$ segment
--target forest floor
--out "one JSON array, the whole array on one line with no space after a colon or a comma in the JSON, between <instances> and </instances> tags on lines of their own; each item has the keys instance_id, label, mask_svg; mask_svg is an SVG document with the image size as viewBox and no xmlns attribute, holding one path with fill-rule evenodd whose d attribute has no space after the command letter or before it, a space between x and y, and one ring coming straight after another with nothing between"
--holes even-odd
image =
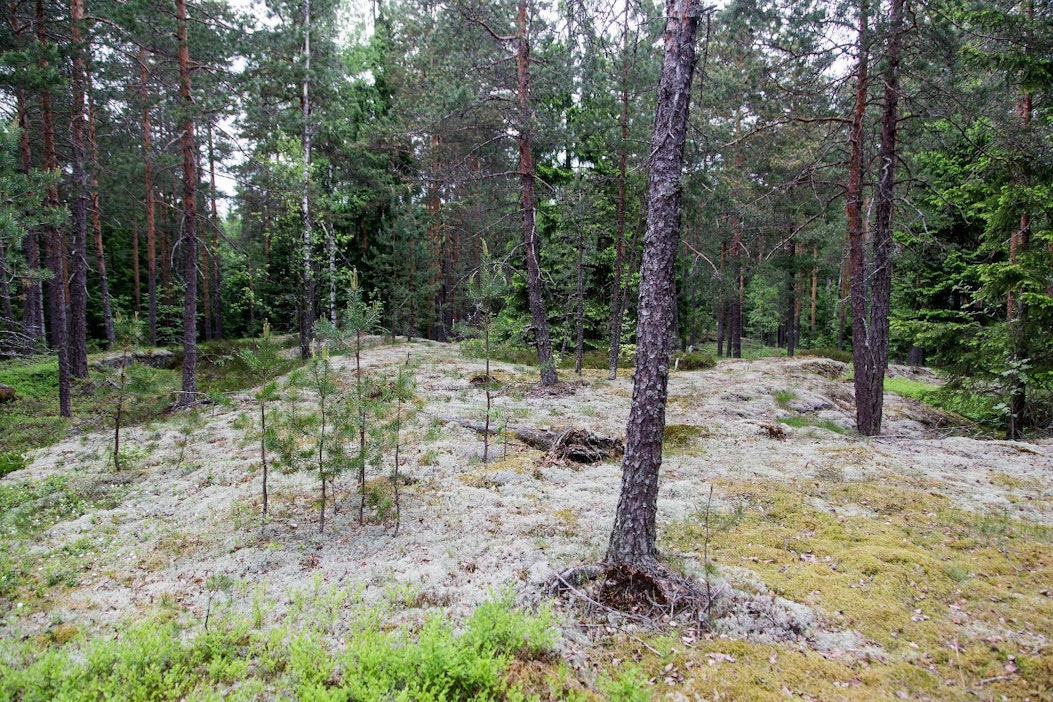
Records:
<instances>
[{"instance_id":1,"label":"forest floor","mask_svg":"<svg viewBox=\"0 0 1053 702\"><path fill-rule=\"evenodd\" d=\"M868 439L855 436L852 389L847 365L823 358L721 360L714 369L671 374L658 512L659 548L674 566L726 595L705 635L672 620L653 631L563 604L558 660L514 672L543 699L598 698L599 680L627 675L625 699L1053 699L1053 441L1019 442L971 438L954 417L918 401L886 393L884 436ZM417 343L374 346L362 355L366 374L392 378L409 356L419 401L402 437L403 486L399 534L390 515L370 510L360 527L353 475L337 478L337 512L318 533L317 482L310 472L270 475L270 519L261 525L259 455L244 426L256 408L251 392L234 394L231 401L124 431L133 466L117 473L108 459L113 433L86 433L33 453L29 466L0 480L4 484L50 484L86 502L75 518L59 520L10 552L0 604L0 639L47 647L109 635L162 609L188 621L202 621L213 612L240 611L266 627L322 593L345 592L367 604L383 603L389 623L413 630L437 610L456 622L509 587L529 601L555 570L602 560L618 496L621 470L616 461L587 466L545 461L543 452L496 438L483 464L481 436L449 419L482 420L486 395L471 379L483 372L480 360L464 358L453 344ZM495 362L497 423L556 428L579 426L605 436L623 436L631 398L631 370L608 382L605 371L563 372L561 392L540 392L531 367ZM342 384L353 383L353 356L333 357ZM889 374L937 383L928 371L896 367Z\"/></svg>"}]
</instances>

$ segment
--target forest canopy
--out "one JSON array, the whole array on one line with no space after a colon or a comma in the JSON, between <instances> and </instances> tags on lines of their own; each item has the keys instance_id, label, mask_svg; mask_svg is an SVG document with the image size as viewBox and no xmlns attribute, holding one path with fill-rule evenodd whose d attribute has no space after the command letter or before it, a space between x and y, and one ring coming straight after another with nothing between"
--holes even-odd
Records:
<instances>
[{"instance_id":1,"label":"forest canopy","mask_svg":"<svg viewBox=\"0 0 1053 702\"><path fill-rule=\"evenodd\" d=\"M467 339L483 318L495 347L534 347L543 383L554 382L561 359L586 356L612 372L632 354L663 23L663 7L645 2L552 2L271 0L253 5L207 1L13 0L0 8L0 89L7 118L0 132L0 354L57 353L61 386L87 374L87 351L119 344L115 316L141 316L145 343L184 346L183 401L196 397L194 352L199 341L260 335L265 327L299 336L301 353L308 356L317 319L335 322L360 291L377 303L386 332L445 341ZM740 357L750 340L796 353L855 354L859 379L861 344L886 346L888 360L936 366L952 381L948 389L988 424L1015 437L1053 430L1053 109L1053 7L1048 0L790 2L736 0L703 11L696 46L696 73L680 187L684 206L676 268L676 345ZM469 284L483 261L499 266L505 284L482 305Z\"/></svg>"}]
</instances>

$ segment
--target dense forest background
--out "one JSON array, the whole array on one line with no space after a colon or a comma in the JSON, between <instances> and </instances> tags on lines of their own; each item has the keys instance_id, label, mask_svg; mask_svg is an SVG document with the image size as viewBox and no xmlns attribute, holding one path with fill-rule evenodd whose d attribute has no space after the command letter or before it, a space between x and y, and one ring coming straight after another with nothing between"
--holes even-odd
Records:
<instances>
[{"instance_id":1,"label":"dense forest background","mask_svg":"<svg viewBox=\"0 0 1053 702\"><path fill-rule=\"evenodd\" d=\"M198 341L259 335L264 328L298 334L306 356L317 319L333 320L362 291L382 304L383 325L390 333L460 340L485 318L496 345L538 347L543 376L555 358L593 354L612 369L632 344L663 18L661 7L646 2L402 1L351 7L335 0L273 1L250 7L208 1L10 0L2 6L0 86L8 119L0 130L0 351L9 356L54 350L65 378L87 375L87 350L117 344L134 314L142 321L144 342L184 346L184 394L194 396L194 350ZM865 307L889 295L889 358L944 368L957 391L1015 436L1053 428L1053 105L1053 6L1046 0L962 2L791 2L735 0L703 12L682 188L685 208L678 261L677 343L740 357L744 337L776 347L849 353ZM505 285L480 297L472 274L495 263ZM853 280L861 287L864 309L851 304Z\"/></svg>"}]
</instances>

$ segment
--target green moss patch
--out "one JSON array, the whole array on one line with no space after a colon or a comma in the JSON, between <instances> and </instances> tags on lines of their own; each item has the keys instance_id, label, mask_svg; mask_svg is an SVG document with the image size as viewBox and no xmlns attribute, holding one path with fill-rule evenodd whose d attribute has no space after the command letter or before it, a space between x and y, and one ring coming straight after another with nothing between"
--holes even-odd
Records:
<instances>
[{"instance_id":1,"label":"green moss patch","mask_svg":"<svg viewBox=\"0 0 1053 702\"><path fill-rule=\"evenodd\" d=\"M856 630L880 652L875 654L780 649L744 643L715 643L683 653L699 667L713 648L737 658L716 677L706 665L693 674L700 689L719 690L722 699L778 699L785 690L819 699L976 699L1046 699L1053 691L1053 645L1053 562L1043 527L1000 515L975 514L959 510L946 498L933 492L875 482L795 485L722 481L716 484L722 500L738 504L745 515L732 529L711 529L709 551L718 568L723 564L750 569L775 594L811 607L833 627ZM674 550L702 552L706 531L701 517L670 527L665 538ZM857 505L863 505L876 517L848 517ZM830 512L808 506L813 497L830 506Z\"/></svg>"}]
</instances>

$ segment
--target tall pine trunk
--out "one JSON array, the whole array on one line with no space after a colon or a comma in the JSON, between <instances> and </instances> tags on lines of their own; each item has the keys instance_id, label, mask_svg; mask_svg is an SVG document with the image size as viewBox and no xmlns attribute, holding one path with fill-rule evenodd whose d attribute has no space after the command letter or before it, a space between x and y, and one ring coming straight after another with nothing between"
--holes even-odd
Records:
<instances>
[{"instance_id":1,"label":"tall pine trunk","mask_svg":"<svg viewBox=\"0 0 1053 702\"><path fill-rule=\"evenodd\" d=\"M88 376L86 326L87 303L87 246L90 193L87 163L86 133L87 129L86 108L86 42L82 32L84 17L84 0L70 0L70 41L72 53L72 109L70 131L72 183L70 260L69 337L70 368L73 377L84 378Z\"/></svg>"},{"instance_id":2,"label":"tall pine trunk","mask_svg":"<svg viewBox=\"0 0 1053 702\"><path fill-rule=\"evenodd\" d=\"M846 216L848 224L850 293L852 320L852 337L857 430L863 434L872 433L873 421L869 387L870 380L867 326L868 318L866 257L862 209L864 121L869 83L868 0L861 0L859 9L858 52L855 101L850 130L850 156L846 197Z\"/></svg>"},{"instance_id":3,"label":"tall pine trunk","mask_svg":"<svg viewBox=\"0 0 1053 702\"><path fill-rule=\"evenodd\" d=\"M53 224L49 223L43 228L47 265L53 275L48 282L48 304L52 334L52 344L57 354L59 383L59 400L60 416L71 417L70 370L67 335L65 270L61 231ZM45 172L56 178L59 174L55 143L55 126L51 92L47 87L40 92L41 113L43 126L43 163ZM37 37L42 49L38 64L42 72L49 70L46 51L48 41L44 0L36 0L36 27ZM45 210L50 213L57 212L59 207L58 186L52 181L45 194Z\"/></svg>"},{"instance_id":4,"label":"tall pine trunk","mask_svg":"<svg viewBox=\"0 0 1053 702\"><path fill-rule=\"evenodd\" d=\"M682 184L681 179L691 87L695 63L695 40L700 12L698 0L667 0L664 52L651 148L647 223L641 272L637 332L636 372L622 468L621 493L606 555L608 563L625 562L647 567L656 564L656 512L673 323L675 308L675 262L680 237Z\"/></svg>"},{"instance_id":5,"label":"tall pine trunk","mask_svg":"<svg viewBox=\"0 0 1053 702\"><path fill-rule=\"evenodd\" d=\"M522 227L527 271L528 299L537 347L541 386L555 385L558 381L553 357L542 292L538 242L536 222L536 204L534 188L535 171L533 157L533 119L530 98L531 64L528 19L528 0L518 0L516 45L517 93L519 112L518 137L519 161L519 176L521 188Z\"/></svg>"},{"instance_id":6,"label":"tall pine trunk","mask_svg":"<svg viewBox=\"0 0 1053 702\"><path fill-rule=\"evenodd\" d=\"M219 255L219 232L220 224L218 214L218 193L216 182L215 154L213 139L213 127L211 119L208 123L207 141L210 177L211 211L210 221L211 233L211 272L212 292L211 311L212 327L211 336L215 339L223 339L222 317L221 278ZM210 276L210 271L207 267L201 274L206 277Z\"/></svg>"},{"instance_id":7,"label":"tall pine trunk","mask_svg":"<svg viewBox=\"0 0 1053 702\"><path fill-rule=\"evenodd\" d=\"M183 225L185 293L183 315L183 341L184 357L182 369L182 394L179 404L188 405L195 403L197 394L196 376L197 342L197 217L195 198L197 184L194 109L191 87L191 70L189 53L186 0L176 0L179 72L180 76L180 96L183 112L181 119L181 146L183 177Z\"/></svg>"},{"instance_id":8,"label":"tall pine trunk","mask_svg":"<svg viewBox=\"0 0 1053 702\"><path fill-rule=\"evenodd\" d=\"M148 327L149 341L152 346L157 344L157 311L158 304L157 281L157 256L156 211L153 171L151 122L147 88L148 74L146 49L140 46L139 53L140 79L139 84L139 96L141 104L141 119L146 207L147 277L148 307Z\"/></svg>"},{"instance_id":9,"label":"tall pine trunk","mask_svg":"<svg viewBox=\"0 0 1053 702\"><path fill-rule=\"evenodd\" d=\"M96 135L95 108L91 88L91 76L90 71L86 76L88 96L88 138L92 168L90 182L92 227L94 235L98 273L100 280L101 299L103 310L104 326L108 347L112 348L116 342L108 275L105 260L105 253L102 231L101 208L98 177L99 163ZM138 249L137 241L133 241L133 250L135 274L135 294L138 298L138 263L137 259Z\"/></svg>"},{"instance_id":10,"label":"tall pine trunk","mask_svg":"<svg viewBox=\"0 0 1053 702\"><path fill-rule=\"evenodd\" d=\"M23 240L23 252L27 274L23 280L22 287L25 297L22 324L28 347L25 351L33 351L45 337L45 330L43 288L37 275L41 266L39 246L36 230L29 230ZM19 145L20 171L28 176L32 169L32 153L30 139L30 126L29 109L25 88L17 88L15 92L17 122L19 130ZM22 46L21 36L24 29L20 17L18 0L11 0L11 24L15 45Z\"/></svg>"}]
</instances>

